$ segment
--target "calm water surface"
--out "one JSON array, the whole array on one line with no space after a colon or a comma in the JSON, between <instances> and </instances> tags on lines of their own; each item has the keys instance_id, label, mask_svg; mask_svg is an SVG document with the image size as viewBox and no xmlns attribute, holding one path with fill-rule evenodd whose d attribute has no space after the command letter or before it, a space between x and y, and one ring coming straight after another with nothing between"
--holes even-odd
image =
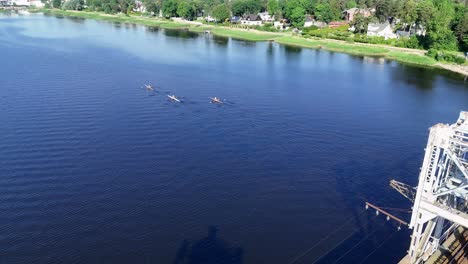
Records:
<instances>
[{"instance_id":1,"label":"calm water surface","mask_svg":"<svg viewBox=\"0 0 468 264\"><path fill-rule=\"evenodd\" d=\"M388 187L389 180L394 178L415 185L429 126L439 122L450 123L455 121L460 110L468 110L468 85L458 76L381 60L283 46L269 42L254 43L185 32L85 20L32 15L28 16L1 16L0 21L0 56L2 60L0 83L0 263L218 263L225 264L282 263L394 263L404 255L409 243L409 231L396 232L397 225L364 210L364 200L386 207L409 208L410 203ZM184 104L174 104L166 99L167 92L184 98ZM208 103L211 96L226 98L227 104L220 106ZM141 87L146 82L160 88L156 92L147 92ZM409 219L409 214L399 213L402 218Z\"/></svg>"}]
</instances>

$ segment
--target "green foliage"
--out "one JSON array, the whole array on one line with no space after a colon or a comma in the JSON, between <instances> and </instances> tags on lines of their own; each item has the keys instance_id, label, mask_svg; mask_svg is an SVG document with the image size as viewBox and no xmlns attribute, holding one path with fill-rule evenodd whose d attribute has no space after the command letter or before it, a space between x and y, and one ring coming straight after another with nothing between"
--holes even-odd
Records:
<instances>
[{"instance_id":1,"label":"green foliage","mask_svg":"<svg viewBox=\"0 0 468 264\"><path fill-rule=\"evenodd\" d=\"M322 2L324 3L317 4L315 8L315 15L317 19L323 21L327 23L337 20L341 20L342 14L341 15L341 10L339 10L335 7L331 5L327 2Z\"/></svg>"},{"instance_id":2,"label":"green foliage","mask_svg":"<svg viewBox=\"0 0 468 264\"><path fill-rule=\"evenodd\" d=\"M242 16L246 14L255 14L259 12L261 10L262 6L259 0L235 0L232 4L232 11L233 15L238 16Z\"/></svg>"},{"instance_id":3,"label":"green foliage","mask_svg":"<svg viewBox=\"0 0 468 264\"><path fill-rule=\"evenodd\" d=\"M268 13L272 15L276 15L280 9L279 6L278 0L269 0L268 2L267 9Z\"/></svg>"},{"instance_id":4,"label":"green foliage","mask_svg":"<svg viewBox=\"0 0 468 264\"><path fill-rule=\"evenodd\" d=\"M392 9L392 5L390 0L379 0L376 7L376 14L375 14L378 18L380 22L385 22L391 15Z\"/></svg>"},{"instance_id":5,"label":"green foliage","mask_svg":"<svg viewBox=\"0 0 468 264\"><path fill-rule=\"evenodd\" d=\"M438 61L445 62L460 64L464 64L465 63L465 59L462 55L458 54L455 52L432 49L429 49L426 55L435 59Z\"/></svg>"},{"instance_id":6,"label":"green foliage","mask_svg":"<svg viewBox=\"0 0 468 264\"><path fill-rule=\"evenodd\" d=\"M230 13L229 8L226 4L219 4L215 6L212 11L212 15L216 20L221 22L225 21L230 17Z\"/></svg>"},{"instance_id":7,"label":"green foliage","mask_svg":"<svg viewBox=\"0 0 468 264\"><path fill-rule=\"evenodd\" d=\"M161 8L161 2L156 0L144 0L144 2L143 2L146 8L146 11L153 14L153 15L157 15L159 12Z\"/></svg>"},{"instance_id":8,"label":"green foliage","mask_svg":"<svg viewBox=\"0 0 468 264\"><path fill-rule=\"evenodd\" d=\"M347 1L345 5L346 9L348 9L352 8L357 7L357 5L356 1L352 0L351 1Z\"/></svg>"},{"instance_id":9,"label":"green foliage","mask_svg":"<svg viewBox=\"0 0 468 264\"><path fill-rule=\"evenodd\" d=\"M352 39L353 35L352 33L348 31L348 26L340 26L342 27L334 28L326 28L322 29L314 30L309 29L306 33L313 37L324 38L334 39L348 41Z\"/></svg>"},{"instance_id":10,"label":"green foliage","mask_svg":"<svg viewBox=\"0 0 468 264\"><path fill-rule=\"evenodd\" d=\"M416 6L416 8L417 18L415 22L423 26L428 26L436 10L435 9L433 2L430 0L423 0L419 2L418 2Z\"/></svg>"},{"instance_id":11,"label":"green foliage","mask_svg":"<svg viewBox=\"0 0 468 264\"><path fill-rule=\"evenodd\" d=\"M425 47L440 50L449 50L454 51L458 50L458 45L457 40L453 32L448 29L443 29L443 28L438 31L430 31L426 36L425 43Z\"/></svg>"},{"instance_id":12,"label":"green foliage","mask_svg":"<svg viewBox=\"0 0 468 264\"><path fill-rule=\"evenodd\" d=\"M290 17L290 19L291 23L294 27L299 28L303 26L305 21L305 9L301 6L299 6L292 10Z\"/></svg>"},{"instance_id":13,"label":"green foliage","mask_svg":"<svg viewBox=\"0 0 468 264\"><path fill-rule=\"evenodd\" d=\"M69 1L65 1L62 6L62 9L67 10L82 10L84 5L84 0L67 0Z\"/></svg>"},{"instance_id":14,"label":"green foliage","mask_svg":"<svg viewBox=\"0 0 468 264\"><path fill-rule=\"evenodd\" d=\"M367 33L367 31L368 25L370 21L370 17L365 17L361 15L357 15L354 19L352 23L352 24L355 28L355 31L353 32L363 34Z\"/></svg>"},{"instance_id":15,"label":"green foliage","mask_svg":"<svg viewBox=\"0 0 468 264\"><path fill-rule=\"evenodd\" d=\"M62 1L60 0L52 0L52 6L55 8L60 8L62 3Z\"/></svg>"},{"instance_id":16,"label":"green foliage","mask_svg":"<svg viewBox=\"0 0 468 264\"><path fill-rule=\"evenodd\" d=\"M196 14L196 9L194 3L190 1L180 1L177 8L177 15L184 18L188 20L193 20Z\"/></svg>"},{"instance_id":17,"label":"green foliage","mask_svg":"<svg viewBox=\"0 0 468 264\"><path fill-rule=\"evenodd\" d=\"M464 6L458 6L455 18L453 22L452 27L454 31L454 33L458 40L460 48L463 51L468 51L468 7Z\"/></svg>"},{"instance_id":18,"label":"green foliage","mask_svg":"<svg viewBox=\"0 0 468 264\"><path fill-rule=\"evenodd\" d=\"M177 16L177 12L179 1L177 0L164 0L162 7L162 12L163 14L166 18L173 17Z\"/></svg>"}]
</instances>

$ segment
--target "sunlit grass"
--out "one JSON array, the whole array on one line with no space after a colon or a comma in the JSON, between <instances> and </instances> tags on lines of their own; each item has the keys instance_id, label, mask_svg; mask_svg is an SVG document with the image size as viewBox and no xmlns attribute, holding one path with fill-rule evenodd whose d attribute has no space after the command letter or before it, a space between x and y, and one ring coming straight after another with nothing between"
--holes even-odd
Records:
<instances>
[{"instance_id":1,"label":"sunlit grass","mask_svg":"<svg viewBox=\"0 0 468 264\"><path fill-rule=\"evenodd\" d=\"M396 60L401 62L406 63L421 65L433 65L437 63L437 61L431 57L419 55L408 53L393 51L391 51L387 56L387 58Z\"/></svg>"},{"instance_id":2,"label":"sunlit grass","mask_svg":"<svg viewBox=\"0 0 468 264\"><path fill-rule=\"evenodd\" d=\"M215 34L221 36L230 37L238 39L242 39L252 41L262 41L271 40L276 38L280 36L281 35L277 34L259 33L258 31L250 31L252 32L237 29L233 28L234 29L226 28L217 28L215 27L210 30Z\"/></svg>"}]
</instances>

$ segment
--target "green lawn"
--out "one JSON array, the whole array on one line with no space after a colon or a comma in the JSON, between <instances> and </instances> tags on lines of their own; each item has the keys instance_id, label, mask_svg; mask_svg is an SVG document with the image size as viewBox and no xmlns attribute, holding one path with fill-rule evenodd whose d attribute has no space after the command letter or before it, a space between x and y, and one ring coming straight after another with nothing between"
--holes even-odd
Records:
<instances>
[{"instance_id":1,"label":"green lawn","mask_svg":"<svg viewBox=\"0 0 468 264\"><path fill-rule=\"evenodd\" d=\"M433 65L437 63L437 61L431 57L412 54L402 52L392 51L387 55L387 58L396 60L405 63L407 63L419 65Z\"/></svg>"},{"instance_id":2,"label":"green lawn","mask_svg":"<svg viewBox=\"0 0 468 264\"><path fill-rule=\"evenodd\" d=\"M367 46L363 46L351 44L335 42L323 40L308 39L297 37L291 37L286 36L275 39L275 41L282 44L299 46L309 48L321 48L332 51L341 52L357 55L378 56L385 56L389 52L386 48Z\"/></svg>"},{"instance_id":3,"label":"green lawn","mask_svg":"<svg viewBox=\"0 0 468 264\"><path fill-rule=\"evenodd\" d=\"M280 36L279 34L275 34L261 33L257 31L251 31L251 32L243 30L239 30L234 28L233 29L227 28L218 28L214 27L209 30L213 33L213 34L221 36L230 37L238 39L242 39L252 41L265 41L274 39Z\"/></svg>"}]
</instances>

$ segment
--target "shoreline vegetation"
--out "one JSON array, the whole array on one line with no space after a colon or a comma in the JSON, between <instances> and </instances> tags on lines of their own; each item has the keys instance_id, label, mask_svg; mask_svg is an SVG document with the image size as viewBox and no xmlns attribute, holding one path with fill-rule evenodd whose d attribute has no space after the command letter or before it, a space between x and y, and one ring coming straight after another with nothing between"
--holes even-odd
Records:
<instances>
[{"instance_id":1,"label":"shoreline vegetation","mask_svg":"<svg viewBox=\"0 0 468 264\"><path fill-rule=\"evenodd\" d=\"M208 31L214 35L249 41L273 41L283 45L287 45L315 49L322 49L334 52L346 53L352 55L377 57L397 61L403 63L431 68L439 68L458 73L468 77L468 65L458 65L438 62L435 59L425 55L426 50L402 48L392 46L376 44L356 43L338 40L317 38L306 38L291 33L258 31L254 29L243 29L231 27L213 25L199 24L191 22L180 21L136 15L112 14L108 14L101 12L77 11L54 9L29 9L30 12L41 13L48 15L62 16L100 20L111 22L135 24L157 27L168 29L178 29L201 33Z\"/></svg>"}]
</instances>

